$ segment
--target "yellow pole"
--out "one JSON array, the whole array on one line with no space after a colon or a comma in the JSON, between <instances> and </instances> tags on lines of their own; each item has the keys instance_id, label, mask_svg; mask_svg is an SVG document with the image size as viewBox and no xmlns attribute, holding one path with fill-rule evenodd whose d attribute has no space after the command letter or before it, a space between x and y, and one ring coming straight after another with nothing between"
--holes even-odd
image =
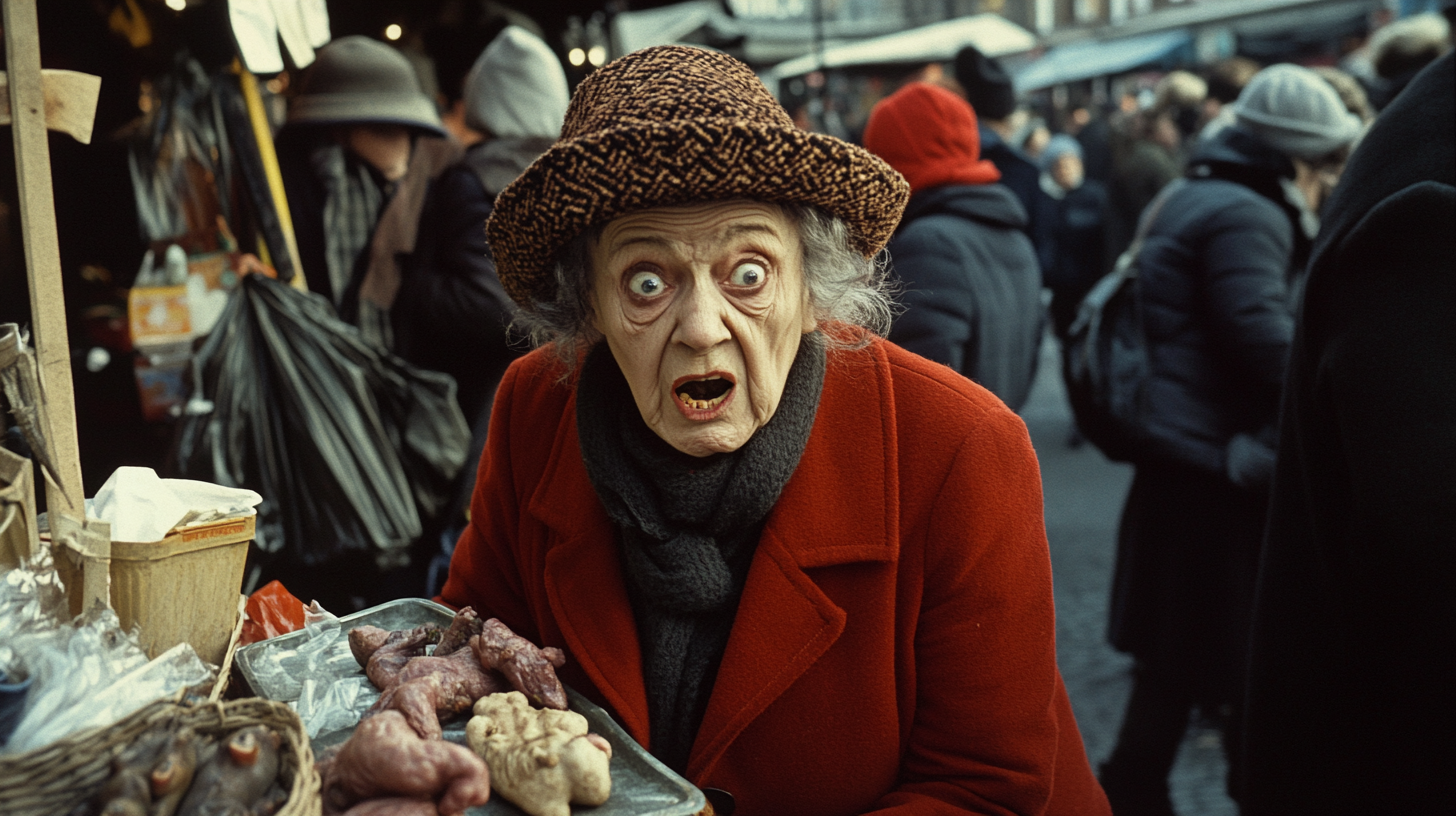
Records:
<instances>
[{"instance_id":1,"label":"yellow pole","mask_svg":"<svg viewBox=\"0 0 1456 816\"><path fill-rule=\"evenodd\" d=\"M294 273L291 283L297 289L307 292L307 285L297 246L293 225L274 146L271 129L256 78L247 68L235 63L240 79L240 85L264 169L269 189L281 227Z\"/></svg>"}]
</instances>

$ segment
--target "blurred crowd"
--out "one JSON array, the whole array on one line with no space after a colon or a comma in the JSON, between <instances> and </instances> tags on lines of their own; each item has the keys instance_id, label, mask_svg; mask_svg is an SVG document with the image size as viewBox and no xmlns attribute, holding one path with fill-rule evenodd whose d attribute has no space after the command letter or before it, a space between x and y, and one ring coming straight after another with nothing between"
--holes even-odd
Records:
<instances>
[{"instance_id":1,"label":"blurred crowd","mask_svg":"<svg viewBox=\"0 0 1456 816\"><path fill-rule=\"evenodd\" d=\"M1448 19L1425 13L1389 23L1336 66L1269 65L1237 56L1198 70L1173 70L1103 111L1081 101L1041 116L1017 100L1009 72L972 46L960 51L950 72L924 72L872 107L862 141L908 178L913 196L888 251L905 307L889 337L982 383L1015 409L1027 398L1044 313L1065 351L1097 313L1083 298L1113 270L1133 269L1141 343L1138 447L1110 454L1136 466L1118 536L1108 638L1135 659L1134 685L1115 749L1099 776L1116 814L1172 815L1168 776L1192 715L1221 729L1230 764L1229 792L1246 813L1436 813L1452 806L1452 789L1429 762L1451 760L1452 707L1426 684L1454 678L1440 651L1452 643L1451 513L1431 503L1452 498L1450 466L1402 444L1406 432L1378 428L1396 413L1412 412L1427 444L1453 438L1450 334L1429 304L1415 308L1409 286L1452 308L1451 286L1429 280L1450 271L1449 231L1423 215L1409 223L1359 224L1360 209L1411 195L1399 185L1451 179L1451 39ZM1400 343L1385 335L1378 363L1341 344L1380 328L1373 315L1422 326ZM1362 616L1412 625L1421 633L1376 635ZM1409 390L1425 405L1400 408L1367 392ZM1442 203L1425 202L1451 220L1450 186ZM1356 152L1359 178L1341 182ZM1376 373L1399 364L1404 379ZM1377 181L1384 166L1401 181Z\"/></svg>"}]
</instances>

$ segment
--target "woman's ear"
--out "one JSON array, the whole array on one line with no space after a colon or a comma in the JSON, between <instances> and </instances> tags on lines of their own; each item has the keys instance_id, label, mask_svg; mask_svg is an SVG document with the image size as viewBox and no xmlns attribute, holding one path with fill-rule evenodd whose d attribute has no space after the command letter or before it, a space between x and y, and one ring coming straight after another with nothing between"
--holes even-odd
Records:
<instances>
[{"instance_id":1,"label":"woman's ear","mask_svg":"<svg viewBox=\"0 0 1456 816\"><path fill-rule=\"evenodd\" d=\"M801 321L801 333L808 334L814 331L818 328L818 323L812 298L810 297L808 285L803 285L803 301L801 309L802 318Z\"/></svg>"}]
</instances>

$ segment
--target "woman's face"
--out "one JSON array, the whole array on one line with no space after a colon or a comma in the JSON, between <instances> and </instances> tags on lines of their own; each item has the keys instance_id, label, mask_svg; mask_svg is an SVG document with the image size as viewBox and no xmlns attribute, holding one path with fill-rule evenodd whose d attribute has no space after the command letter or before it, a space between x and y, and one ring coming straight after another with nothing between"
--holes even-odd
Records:
<instances>
[{"instance_id":1,"label":"woman's face","mask_svg":"<svg viewBox=\"0 0 1456 816\"><path fill-rule=\"evenodd\" d=\"M610 221L592 248L593 325L604 336L627 381L645 423L677 450L696 456L737 450L775 414L802 336L816 327L801 269L802 253L797 226L775 205L741 200L638 211Z\"/></svg>"},{"instance_id":2,"label":"woman's face","mask_svg":"<svg viewBox=\"0 0 1456 816\"><path fill-rule=\"evenodd\" d=\"M1054 181L1065 190L1070 191L1078 188L1082 183L1084 170L1082 161L1075 153L1069 152L1057 157L1050 167L1050 172Z\"/></svg>"}]
</instances>

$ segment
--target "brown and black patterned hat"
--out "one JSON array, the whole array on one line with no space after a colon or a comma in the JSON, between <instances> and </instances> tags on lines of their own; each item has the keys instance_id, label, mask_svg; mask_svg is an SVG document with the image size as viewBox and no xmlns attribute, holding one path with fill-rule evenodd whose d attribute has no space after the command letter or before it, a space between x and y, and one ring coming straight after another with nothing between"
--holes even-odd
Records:
<instances>
[{"instance_id":1,"label":"brown and black patterned hat","mask_svg":"<svg viewBox=\"0 0 1456 816\"><path fill-rule=\"evenodd\" d=\"M613 61L582 82L571 100L560 140L502 192L485 227L504 289L522 306L553 298L555 283L550 269L560 248L592 225L631 212L656 207L741 198L814 205L842 219L850 227L853 247L868 258L884 247L899 220L909 194L908 184L894 169L869 152L835 137L800 130L749 67L732 57L699 48L666 46L643 49Z\"/></svg>"}]
</instances>

